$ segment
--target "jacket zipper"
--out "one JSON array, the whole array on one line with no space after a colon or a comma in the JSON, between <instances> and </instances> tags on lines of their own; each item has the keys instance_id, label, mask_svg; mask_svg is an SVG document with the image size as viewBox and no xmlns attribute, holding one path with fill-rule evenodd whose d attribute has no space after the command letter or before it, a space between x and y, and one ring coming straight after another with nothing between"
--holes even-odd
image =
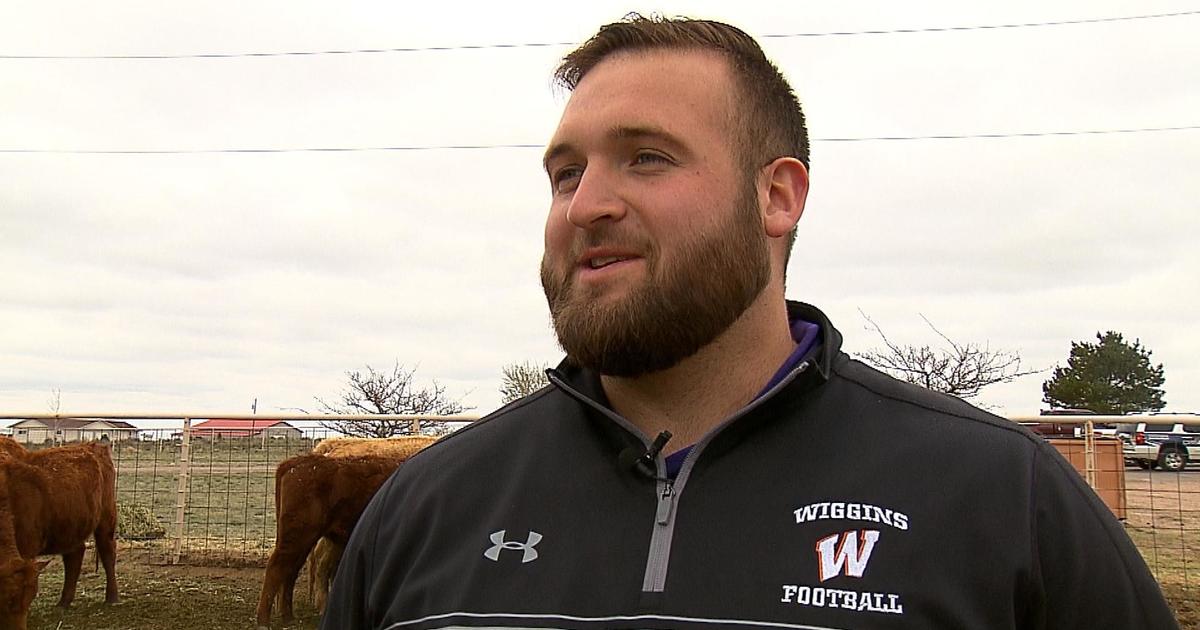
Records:
<instances>
[{"instance_id":1,"label":"jacket zipper","mask_svg":"<svg viewBox=\"0 0 1200 630\"><path fill-rule=\"evenodd\" d=\"M665 470L665 460L660 467L660 478L658 482L658 495L655 522L653 527L646 569L644 575L642 590L647 593L659 593L664 592L667 569L669 564L671 543L674 531L674 506L676 499L675 484L672 480L664 478L662 474Z\"/></svg>"},{"instance_id":2,"label":"jacket zipper","mask_svg":"<svg viewBox=\"0 0 1200 630\"><path fill-rule=\"evenodd\" d=\"M662 489L659 496L658 507L656 514L656 521L658 525L667 525L672 512L674 495L673 490L673 482L669 481L662 482Z\"/></svg>"},{"instance_id":3,"label":"jacket zipper","mask_svg":"<svg viewBox=\"0 0 1200 630\"><path fill-rule=\"evenodd\" d=\"M666 477L665 457L660 453L656 458L656 486L657 498L655 515L643 584L643 593L660 593L664 592L676 514L676 504L699 454L708 443L725 428L772 397L811 365L806 359L773 387L718 425L698 441L687 455L675 480ZM551 371L547 371L550 381L568 394L600 412L639 438L648 449L652 441L628 420L577 391Z\"/></svg>"}]
</instances>

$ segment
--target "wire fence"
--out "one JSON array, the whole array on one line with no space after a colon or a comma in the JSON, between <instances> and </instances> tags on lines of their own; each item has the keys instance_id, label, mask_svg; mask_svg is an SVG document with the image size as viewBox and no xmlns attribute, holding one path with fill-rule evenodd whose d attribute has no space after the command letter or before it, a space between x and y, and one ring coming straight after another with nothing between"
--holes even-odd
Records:
<instances>
[{"instance_id":1,"label":"wire fence","mask_svg":"<svg viewBox=\"0 0 1200 630\"><path fill-rule=\"evenodd\" d=\"M27 418L7 430L30 449L50 447L61 439L109 438L116 470L120 547L141 550L141 555L156 563L226 566L263 566L275 543L276 523L274 493L276 467L286 459L307 452L324 438L341 435L309 415L268 420L246 416L226 416L220 421L197 422L198 417L154 417L174 425L140 429L130 422L150 415L106 416L110 423L97 416L72 415L83 424L76 432L48 427L43 434L29 432L38 419ZM1064 455L1119 519L1174 605L1200 609L1200 456L1190 460L1177 472L1141 468L1126 458L1125 442L1096 428L1113 418L1083 419L1048 417L1012 418L1025 424L1057 426L1046 439ZM416 419L410 431L430 433L429 419ZM325 418L369 422L382 420L374 416L329 417ZM1119 417L1119 423L1137 422L1138 417ZM457 417L450 419L464 424L475 418ZM1149 416L1159 423L1164 416Z\"/></svg>"},{"instance_id":2,"label":"wire fence","mask_svg":"<svg viewBox=\"0 0 1200 630\"><path fill-rule=\"evenodd\" d=\"M1139 550L1181 620L1200 620L1200 415L1147 415L1143 416L1036 416L1010 418L1045 434L1047 439L1073 466L1123 524L1127 533ZM1149 455L1168 449L1191 454L1179 470L1170 471L1160 468L1161 456L1147 461L1145 447L1134 447L1135 436L1120 431L1143 422L1160 426L1182 424L1192 433L1177 434L1169 446L1153 445Z\"/></svg>"},{"instance_id":3,"label":"wire fence","mask_svg":"<svg viewBox=\"0 0 1200 630\"><path fill-rule=\"evenodd\" d=\"M224 566L263 566L274 546L276 534L275 499L275 470L283 460L308 452L323 439L344 434L325 424L335 422L396 422L397 416L285 416L269 418L240 415L221 415L217 420L198 415L139 414L76 414L69 416L43 414L26 416L0 415L0 419L20 419L4 431L31 451L80 440L99 439L111 441L116 478L119 547L138 550L140 557L155 563ZM439 434L473 421L475 417L404 417L409 433ZM132 422L153 423L167 426L138 427Z\"/></svg>"},{"instance_id":4,"label":"wire fence","mask_svg":"<svg viewBox=\"0 0 1200 630\"><path fill-rule=\"evenodd\" d=\"M114 442L113 457L117 472L117 495L121 513L120 537L131 546L147 549L165 563L232 564L259 564L269 555L275 540L274 471L279 462L310 450L323 434L272 437L214 435L201 437L194 434L185 457L182 438L178 430L158 429L142 432L141 439Z\"/></svg>"}]
</instances>

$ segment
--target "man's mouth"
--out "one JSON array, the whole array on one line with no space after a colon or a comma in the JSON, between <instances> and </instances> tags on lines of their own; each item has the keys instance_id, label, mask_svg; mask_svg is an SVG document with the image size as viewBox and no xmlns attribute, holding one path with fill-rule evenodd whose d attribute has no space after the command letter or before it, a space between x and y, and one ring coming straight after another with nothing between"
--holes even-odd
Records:
<instances>
[{"instance_id":1,"label":"man's mouth","mask_svg":"<svg viewBox=\"0 0 1200 630\"><path fill-rule=\"evenodd\" d=\"M603 257L597 257L588 259L587 266L592 269L599 269L615 263L631 259L633 257L627 256L607 256Z\"/></svg>"}]
</instances>

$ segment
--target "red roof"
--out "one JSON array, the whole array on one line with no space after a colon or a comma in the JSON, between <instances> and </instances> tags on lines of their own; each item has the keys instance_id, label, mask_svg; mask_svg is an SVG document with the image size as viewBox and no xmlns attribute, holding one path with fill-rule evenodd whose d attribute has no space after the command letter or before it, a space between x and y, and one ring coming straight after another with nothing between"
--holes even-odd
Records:
<instances>
[{"instance_id":1,"label":"red roof","mask_svg":"<svg viewBox=\"0 0 1200 630\"><path fill-rule=\"evenodd\" d=\"M192 429L262 429L280 426L290 427L293 426L284 421L276 419L263 418L263 419L248 420L238 419L211 419L192 425Z\"/></svg>"}]
</instances>

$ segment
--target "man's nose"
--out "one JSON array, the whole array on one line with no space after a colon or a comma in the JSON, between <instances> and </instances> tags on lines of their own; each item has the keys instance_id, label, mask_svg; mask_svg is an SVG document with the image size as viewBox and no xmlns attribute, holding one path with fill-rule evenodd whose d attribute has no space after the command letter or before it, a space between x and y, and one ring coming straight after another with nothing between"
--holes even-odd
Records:
<instances>
[{"instance_id":1,"label":"man's nose","mask_svg":"<svg viewBox=\"0 0 1200 630\"><path fill-rule=\"evenodd\" d=\"M615 222L621 220L625 215L627 206L619 194L614 174L605 172L601 167L593 166L585 170L575 191L567 210L567 220L574 226L585 229L593 228L596 223L607 220Z\"/></svg>"}]
</instances>

